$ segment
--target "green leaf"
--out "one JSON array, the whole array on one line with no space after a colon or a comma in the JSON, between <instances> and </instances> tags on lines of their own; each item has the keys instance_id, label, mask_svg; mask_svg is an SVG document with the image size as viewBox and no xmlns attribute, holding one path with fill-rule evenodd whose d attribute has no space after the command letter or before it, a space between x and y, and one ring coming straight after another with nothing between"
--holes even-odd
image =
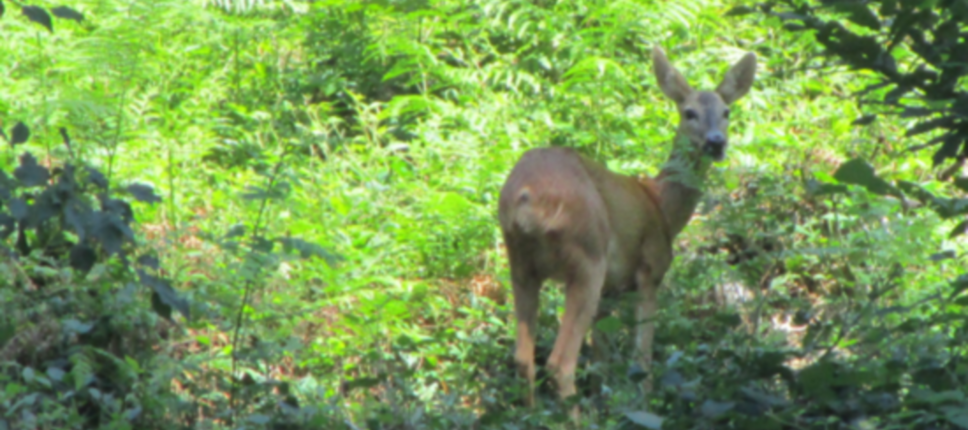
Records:
<instances>
[{"instance_id":1,"label":"green leaf","mask_svg":"<svg viewBox=\"0 0 968 430\"><path fill-rule=\"evenodd\" d=\"M635 424L642 427L655 430L661 430L663 421L662 417L646 411L632 411L625 413L625 417L630 421Z\"/></svg>"},{"instance_id":2,"label":"green leaf","mask_svg":"<svg viewBox=\"0 0 968 430\"><path fill-rule=\"evenodd\" d=\"M952 133L944 138L943 144L935 153L932 158L933 163L933 167L935 167L942 163L945 159L957 157L960 148L965 139L959 134Z\"/></svg>"},{"instance_id":3,"label":"green leaf","mask_svg":"<svg viewBox=\"0 0 968 430\"><path fill-rule=\"evenodd\" d=\"M137 260L138 264L157 270L160 266L160 261L156 256L148 254L140 255Z\"/></svg>"},{"instance_id":4,"label":"green leaf","mask_svg":"<svg viewBox=\"0 0 968 430\"><path fill-rule=\"evenodd\" d=\"M852 122L852 125L866 125L870 124L877 118L877 114L868 114L857 119Z\"/></svg>"},{"instance_id":5,"label":"green leaf","mask_svg":"<svg viewBox=\"0 0 968 430\"><path fill-rule=\"evenodd\" d=\"M151 305L153 310L159 315L168 320L171 320L172 307L166 303L164 301L158 293L153 291L151 295Z\"/></svg>"},{"instance_id":6,"label":"green leaf","mask_svg":"<svg viewBox=\"0 0 968 430\"><path fill-rule=\"evenodd\" d=\"M62 369L52 366L47 368L47 372L46 372L48 376L51 380L59 382L63 381L64 377L67 373Z\"/></svg>"},{"instance_id":7,"label":"green leaf","mask_svg":"<svg viewBox=\"0 0 968 430\"><path fill-rule=\"evenodd\" d=\"M954 297L960 294L966 290L968 290L968 273L961 275L951 282L952 291L949 296L949 300Z\"/></svg>"},{"instance_id":8,"label":"green leaf","mask_svg":"<svg viewBox=\"0 0 968 430\"><path fill-rule=\"evenodd\" d=\"M728 412L734 408L736 404L735 402L719 402L707 399L701 406L701 413L708 418L716 418Z\"/></svg>"},{"instance_id":9,"label":"green leaf","mask_svg":"<svg viewBox=\"0 0 968 430\"><path fill-rule=\"evenodd\" d=\"M606 333L614 333L618 331L622 328L622 323L620 319L616 317L612 316L608 316L599 320L595 324L595 328L600 331Z\"/></svg>"},{"instance_id":10,"label":"green leaf","mask_svg":"<svg viewBox=\"0 0 968 430\"><path fill-rule=\"evenodd\" d=\"M54 16L61 18L73 20L79 23L83 21L84 17L81 13L69 7L65 6L60 6L50 9Z\"/></svg>"},{"instance_id":11,"label":"green leaf","mask_svg":"<svg viewBox=\"0 0 968 430\"><path fill-rule=\"evenodd\" d=\"M834 194L842 194L847 192L848 188L843 185L826 183L813 179L808 179L804 185L808 194L814 196L820 196Z\"/></svg>"},{"instance_id":12,"label":"green leaf","mask_svg":"<svg viewBox=\"0 0 968 430\"><path fill-rule=\"evenodd\" d=\"M97 256L93 248L87 245L82 243L72 246L69 256L69 263L71 267L79 271L83 274L89 272L96 262Z\"/></svg>"},{"instance_id":13,"label":"green leaf","mask_svg":"<svg viewBox=\"0 0 968 430\"><path fill-rule=\"evenodd\" d=\"M968 192L968 177L958 177L954 179L953 183L955 186L963 191Z\"/></svg>"},{"instance_id":14,"label":"green leaf","mask_svg":"<svg viewBox=\"0 0 968 430\"><path fill-rule=\"evenodd\" d=\"M147 185L134 183L130 185L125 189L138 201L148 203L152 203L161 202L162 200L154 191L153 187Z\"/></svg>"},{"instance_id":15,"label":"green leaf","mask_svg":"<svg viewBox=\"0 0 968 430\"><path fill-rule=\"evenodd\" d=\"M12 198L8 204L8 208L13 219L17 221L24 221L29 213L29 207L27 203L21 198Z\"/></svg>"},{"instance_id":16,"label":"green leaf","mask_svg":"<svg viewBox=\"0 0 968 430\"><path fill-rule=\"evenodd\" d=\"M30 135L30 131L28 127L22 122L18 121L12 130L10 143L12 147L13 146L24 143L28 140Z\"/></svg>"},{"instance_id":17,"label":"green leaf","mask_svg":"<svg viewBox=\"0 0 968 430\"><path fill-rule=\"evenodd\" d=\"M968 220L965 220L956 225L949 233L949 239L959 236L968 232Z\"/></svg>"},{"instance_id":18,"label":"green leaf","mask_svg":"<svg viewBox=\"0 0 968 430\"><path fill-rule=\"evenodd\" d=\"M14 171L14 175L25 187L37 186L46 184L49 179L50 175L47 168L39 165L33 155L26 151L20 158L20 165Z\"/></svg>"},{"instance_id":19,"label":"green leaf","mask_svg":"<svg viewBox=\"0 0 968 430\"><path fill-rule=\"evenodd\" d=\"M4 347L7 342L15 336L17 331L15 325L11 322L2 322L0 325L0 348Z\"/></svg>"},{"instance_id":20,"label":"green leaf","mask_svg":"<svg viewBox=\"0 0 968 430\"><path fill-rule=\"evenodd\" d=\"M22 12L29 20L41 25L48 29L52 34L53 30L52 21L50 14L42 8L37 6L28 5L22 7Z\"/></svg>"},{"instance_id":21,"label":"green leaf","mask_svg":"<svg viewBox=\"0 0 968 430\"><path fill-rule=\"evenodd\" d=\"M951 259L956 257L956 252L952 250L944 250L946 251L939 252L931 255L929 258L930 261L943 261L941 260Z\"/></svg>"},{"instance_id":22,"label":"green leaf","mask_svg":"<svg viewBox=\"0 0 968 430\"><path fill-rule=\"evenodd\" d=\"M755 8L750 6L742 5L733 7L724 14L726 16L741 16L749 14L755 12Z\"/></svg>"},{"instance_id":23,"label":"green leaf","mask_svg":"<svg viewBox=\"0 0 968 430\"><path fill-rule=\"evenodd\" d=\"M865 3L860 1L837 1L835 9L848 13L848 19L857 24L874 30L878 30L882 27L880 21L875 13L867 7Z\"/></svg>"},{"instance_id":24,"label":"green leaf","mask_svg":"<svg viewBox=\"0 0 968 430\"><path fill-rule=\"evenodd\" d=\"M294 250L298 251L302 259L307 259L313 256L321 258L329 265L332 266L342 259L342 257L315 243L309 242L302 239L290 237L282 237L275 240L283 245L283 249L287 252Z\"/></svg>"},{"instance_id":25,"label":"green leaf","mask_svg":"<svg viewBox=\"0 0 968 430\"><path fill-rule=\"evenodd\" d=\"M159 314L170 320L170 310L165 311L165 308L173 308L183 315L186 319L190 319L190 310L188 301L178 295L174 289L167 280L151 275L140 269L135 269L142 284L152 290L155 294L160 302L158 305L154 305L157 313L160 310Z\"/></svg>"},{"instance_id":26,"label":"green leaf","mask_svg":"<svg viewBox=\"0 0 968 430\"><path fill-rule=\"evenodd\" d=\"M919 123L907 130L905 136L910 137L933 130L940 127L948 127L954 123L954 117L940 117Z\"/></svg>"},{"instance_id":27,"label":"green leaf","mask_svg":"<svg viewBox=\"0 0 968 430\"><path fill-rule=\"evenodd\" d=\"M827 400L834 399L836 396L830 387L834 379L834 365L828 361L824 360L807 367L800 371L798 378L805 392L810 395L815 397L819 400Z\"/></svg>"},{"instance_id":28,"label":"green leaf","mask_svg":"<svg viewBox=\"0 0 968 430\"><path fill-rule=\"evenodd\" d=\"M873 167L863 160L856 158L848 161L840 166L834 175L834 178L841 182L856 185L860 185L866 188L871 192L882 195L891 194L897 194L896 190L892 186L882 179L876 176Z\"/></svg>"},{"instance_id":29,"label":"green leaf","mask_svg":"<svg viewBox=\"0 0 968 430\"><path fill-rule=\"evenodd\" d=\"M968 407L962 406L945 406L940 408L948 422L962 429L968 429Z\"/></svg>"}]
</instances>

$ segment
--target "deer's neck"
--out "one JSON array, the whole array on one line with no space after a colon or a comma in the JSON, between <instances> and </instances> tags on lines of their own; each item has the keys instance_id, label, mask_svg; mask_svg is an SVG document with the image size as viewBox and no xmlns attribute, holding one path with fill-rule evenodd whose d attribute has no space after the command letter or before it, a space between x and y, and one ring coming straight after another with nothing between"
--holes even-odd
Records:
<instances>
[{"instance_id":1,"label":"deer's neck","mask_svg":"<svg viewBox=\"0 0 968 430\"><path fill-rule=\"evenodd\" d=\"M695 210L702 195L702 189L709 166L709 161L704 159L692 146L677 135L675 141L673 151L656 179L661 209L670 228L671 237L678 235L685 227Z\"/></svg>"}]
</instances>

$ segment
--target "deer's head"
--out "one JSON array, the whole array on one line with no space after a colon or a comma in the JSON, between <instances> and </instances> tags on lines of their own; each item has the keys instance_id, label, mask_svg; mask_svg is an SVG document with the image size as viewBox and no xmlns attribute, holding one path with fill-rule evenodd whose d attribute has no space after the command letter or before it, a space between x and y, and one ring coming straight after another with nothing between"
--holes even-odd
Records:
<instances>
[{"instance_id":1,"label":"deer's head","mask_svg":"<svg viewBox=\"0 0 968 430\"><path fill-rule=\"evenodd\" d=\"M669 61L662 49L656 45L653 50L653 69L660 87L664 94L676 103L680 116L678 137L686 137L694 148L711 157L715 161L722 161L728 141L729 106L748 92L755 78L756 57L751 51L729 69L723 80L714 91L697 91L690 86L682 75Z\"/></svg>"}]
</instances>

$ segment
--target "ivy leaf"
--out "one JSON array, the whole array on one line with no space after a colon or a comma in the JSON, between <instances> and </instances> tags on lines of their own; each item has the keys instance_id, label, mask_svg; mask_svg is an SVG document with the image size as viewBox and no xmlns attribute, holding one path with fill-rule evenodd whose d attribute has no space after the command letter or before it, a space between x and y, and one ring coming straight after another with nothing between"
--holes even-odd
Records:
<instances>
[{"instance_id":1,"label":"ivy leaf","mask_svg":"<svg viewBox=\"0 0 968 430\"><path fill-rule=\"evenodd\" d=\"M100 171L90 167L86 167L87 177L88 182L96 187L101 189L106 190L108 186L108 182L106 178Z\"/></svg>"},{"instance_id":2,"label":"ivy leaf","mask_svg":"<svg viewBox=\"0 0 968 430\"><path fill-rule=\"evenodd\" d=\"M740 5L732 8L724 14L727 16L742 16L752 13L756 10L750 6Z\"/></svg>"},{"instance_id":3,"label":"ivy leaf","mask_svg":"<svg viewBox=\"0 0 968 430\"><path fill-rule=\"evenodd\" d=\"M0 201L4 200L8 200L11 196L11 192L15 189L17 185L4 171L0 170Z\"/></svg>"},{"instance_id":4,"label":"ivy leaf","mask_svg":"<svg viewBox=\"0 0 968 430\"><path fill-rule=\"evenodd\" d=\"M899 116L902 118L909 118L920 117L930 115L937 111L930 109L922 107L905 107Z\"/></svg>"},{"instance_id":5,"label":"ivy leaf","mask_svg":"<svg viewBox=\"0 0 968 430\"><path fill-rule=\"evenodd\" d=\"M237 237L244 236L246 228L244 224L235 224L230 227L228 232L223 236L223 239L229 239Z\"/></svg>"},{"instance_id":6,"label":"ivy leaf","mask_svg":"<svg viewBox=\"0 0 968 430\"><path fill-rule=\"evenodd\" d=\"M935 153L932 158L933 163L933 167L935 167L942 163L946 158L955 158L964 140L964 137L958 134L950 134L944 138L942 146Z\"/></svg>"},{"instance_id":7,"label":"ivy leaf","mask_svg":"<svg viewBox=\"0 0 968 430\"><path fill-rule=\"evenodd\" d=\"M167 304L162 300L160 295L156 292L152 292L151 297L151 301L152 309L159 315L166 319L171 320L172 307Z\"/></svg>"},{"instance_id":8,"label":"ivy leaf","mask_svg":"<svg viewBox=\"0 0 968 430\"><path fill-rule=\"evenodd\" d=\"M142 184L132 184L127 187L127 191L133 195L140 202L152 203L161 202L161 198L155 194L153 188L150 186Z\"/></svg>"},{"instance_id":9,"label":"ivy leaf","mask_svg":"<svg viewBox=\"0 0 968 430\"><path fill-rule=\"evenodd\" d=\"M858 1L841 1L836 3L835 8L848 13L848 19L856 24L867 27L874 30L878 30L881 28L881 24L876 14L867 7L865 3Z\"/></svg>"},{"instance_id":10,"label":"ivy leaf","mask_svg":"<svg viewBox=\"0 0 968 430\"><path fill-rule=\"evenodd\" d=\"M852 122L852 125L861 125L861 126L870 124L877 118L877 114L868 114L857 119Z\"/></svg>"},{"instance_id":11,"label":"ivy leaf","mask_svg":"<svg viewBox=\"0 0 968 430\"><path fill-rule=\"evenodd\" d=\"M141 256L137 259L138 264L157 270L160 265L159 259L155 256L146 254Z\"/></svg>"},{"instance_id":12,"label":"ivy leaf","mask_svg":"<svg viewBox=\"0 0 968 430\"><path fill-rule=\"evenodd\" d=\"M735 402L719 402L707 399L701 406L701 413L708 418L716 418L728 412L734 408L736 404Z\"/></svg>"},{"instance_id":13,"label":"ivy leaf","mask_svg":"<svg viewBox=\"0 0 968 430\"><path fill-rule=\"evenodd\" d=\"M30 134L29 128L22 122L18 121L15 125L12 130L12 137L10 141L11 146L15 146L19 144L25 143L29 138Z\"/></svg>"},{"instance_id":14,"label":"ivy leaf","mask_svg":"<svg viewBox=\"0 0 968 430\"><path fill-rule=\"evenodd\" d=\"M26 187L44 185L49 179L49 171L44 167L39 165L34 157L28 152L23 154L20 159L20 165L14 170L14 176Z\"/></svg>"},{"instance_id":15,"label":"ivy leaf","mask_svg":"<svg viewBox=\"0 0 968 430\"><path fill-rule=\"evenodd\" d=\"M11 216L4 213L0 213L0 240L5 240L12 234L16 231L16 219ZM0 251L0 256L4 252Z\"/></svg>"},{"instance_id":16,"label":"ivy leaf","mask_svg":"<svg viewBox=\"0 0 968 430\"><path fill-rule=\"evenodd\" d=\"M294 250L298 251L302 259L307 259L313 256L321 258L329 265L331 266L340 260L341 258L320 245L297 238L287 237L275 239L283 245L283 249L287 252Z\"/></svg>"},{"instance_id":17,"label":"ivy leaf","mask_svg":"<svg viewBox=\"0 0 968 430\"><path fill-rule=\"evenodd\" d=\"M953 182L955 186L963 191L968 192L968 177L956 177Z\"/></svg>"},{"instance_id":18,"label":"ivy leaf","mask_svg":"<svg viewBox=\"0 0 968 430\"><path fill-rule=\"evenodd\" d=\"M889 194L897 194L896 190L892 186L882 179L876 176L872 166L871 166L862 159L856 158L848 161L840 166L834 175L834 178L841 182L851 184L860 185L866 188L871 192L882 195Z\"/></svg>"},{"instance_id":19,"label":"ivy leaf","mask_svg":"<svg viewBox=\"0 0 968 430\"><path fill-rule=\"evenodd\" d=\"M93 248L85 244L77 244L71 248L69 259L69 263L71 267L85 274L90 271L96 261L97 257Z\"/></svg>"},{"instance_id":20,"label":"ivy leaf","mask_svg":"<svg viewBox=\"0 0 968 430\"><path fill-rule=\"evenodd\" d=\"M955 258L957 254L952 250L946 250L941 252L935 253L929 256L929 261L938 261Z\"/></svg>"},{"instance_id":21,"label":"ivy leaf","mask_svg":"<svg viewBox=\"0 0 968 430\"><path fill-rule=\"evenodd\" d=\"M94 227L92 230L92 235L102 246L109 255L116 255L121 253L123 244L128 240L133 237L133 233L127 225L123 223L119 216L115 214L99 211L94 214Z\"/></svg>"},{"instance_id":22,"label":"ivy leaf","mask_svg":"<svg viewBox=\"0 0 968 430\"><path fill-rule=\"evenodd\" d=\"M134 213L127 201L114 198L107 198L102 195L102 210L119 216L123 220L125 224L131 222L134 218Z\"/></svg>"},{"instance_id":23,"label":"ivy leaf","mask_svg":"<svg viewBox=\"0 0 968 430\"><path fill-rule=\"evenodd\" d=\"M622 323L620 319L616 317L612 316L608 316L599 320L595 324L595 329L605 333L614 333L619 331L622 327Z\"/></svg>"},{"instance_id":24,"label":"ivy leaf","mask_svg":"<svg viewBox=\"0 0 968 430\"><path fill-rule=\"evenodd\" d=\"M968 220L966 220L961 222L953 228L949 234L949 239L954 238L963 234L968 233Z\"/></svg>"},{"instance_id":25,"label":"ivy leaf","mask_svg":"<svg viewBox=\"0 0 968 430\"><path fill-rule=\"evenodd\" d=\"M940 117L919 123L907 130L905 137L910 137L933 130L940 127L950 127L954 122L954 117Z\"/></svg>"},{"instance_id":26,"label":"ivy leaf","mask_svg":"<svg viewBox=\"0 0 968 430\"><path fill-rule=\"evenodd\" d=\"M659 430L662 428L663 420L660 416L654 414L646 411L633 411L625 413L625 418L639 426L654 430Z\"/></svg>"},{"instance_id":27,"label":"ivy leaf","mask_svg":"<svg viewBox=\"0 0 968 430\"><path fill-rule=\"evenodd\" d=\"M58 130L62 137L63 142L65 146L68 150L69 152L72 151L71 145L71 141L70 137L66 128L62 127L61 126Z\"/></svg>"},{"instance_id":28,"label":"ivy leaf","mask_svg":"<svg viewBox=\"0 0 968 430\"><path fill-rule=\"evenodd\" d=\"M85 205L80 199L72 199L66 206L63 212L65 221L68 227L71 227L77 235L79 240L84 240L87 236L87 231L89 223L88 218L90 214L90 208Z\"/></svg>"},{"instance_id":29,"label":"ivy leaf","mask_svg":"<svg viewBox=\"0 0 968 430\"><path fill-rule=\"evenodd\" d=\"M84 17L81 13L69 7L65 6L60 6L50 9L54 16L61 18L73 20L79 23L83 21Z\"/></svg>"},{"instance_id":30,"label":"ivy leaf","mask_svg":"<svg viewBox=\"0 0 968 430\"><path fill-rule=\"evenodd\" d=\"M22 7L22 13L30 20L45 27L52 33L53 31L52 20L50 14L42 8L37 6L28 5Z\"/></svg>"},{"instance_id":31,"label":"ivy leaf","mask_svg":"<svg viewBox=\"0 0 968 430\"><path fill-rule=\"evenodd\" d=\"M25 201L21 198L15 198L10 200L9 204L9 208L10 214L15 220L19 221L23 221L27 216L29 211L29 207Z\"/></svg>"},{"instance_id":32,"label":"ivy leaf","mask_svg":"<svg viewBox=\"0 0 968 430\"><path fill-rule=\"evenodd\" d=\"M137 269L136 271L142 284L152 290L155 294L160 303L168 307L173 308L183 315L186 319L190 318L190 308L186 299L179 297L177 293L167 280L148 274L142 269ZM159 314L170 319L170 309L167 315L160 313ZM160 307L155 307L156 313ZM153 299L153 306L155 306Z\"/></svg>"}]
</instances>

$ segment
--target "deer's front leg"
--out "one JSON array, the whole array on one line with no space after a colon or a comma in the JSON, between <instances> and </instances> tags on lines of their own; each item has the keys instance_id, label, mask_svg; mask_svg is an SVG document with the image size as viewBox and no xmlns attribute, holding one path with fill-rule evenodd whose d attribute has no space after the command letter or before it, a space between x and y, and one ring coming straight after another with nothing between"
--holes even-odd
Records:
<instances>
[{"instance_id":1,"label":"deer's front leg","mask_svg":"<svg viewBox=\"0 0 968 430\"><path fill-rule=\"evenodd\" d=\"M642 271L638 276L638 288L639 298L636 308L636 332L634 353L641 368L648 375L642 382L643 392L647 395L651 393L653 386L653 374L652 370L653 352L653 342L655 326L654 320L657 309L657 294L658 286L649 273Z\"/></svg>"},{"instance_id":2,"label":"deer's front leg","mask_svg":"<svg viewBox=\"0 0 968 430\"><path fill-rule=\"evenodd\" d=\"M658 306L657 295L659 287L671 261L671 249L666 248L652 249L646 248L646 261L636 274L636 281L639 297L636 307L636 332L634 353L643 371L648 374L642 383L644 394L649 396L653 387L653 343L655 328L655 318Z\"/></svg>"}]
</instances>

